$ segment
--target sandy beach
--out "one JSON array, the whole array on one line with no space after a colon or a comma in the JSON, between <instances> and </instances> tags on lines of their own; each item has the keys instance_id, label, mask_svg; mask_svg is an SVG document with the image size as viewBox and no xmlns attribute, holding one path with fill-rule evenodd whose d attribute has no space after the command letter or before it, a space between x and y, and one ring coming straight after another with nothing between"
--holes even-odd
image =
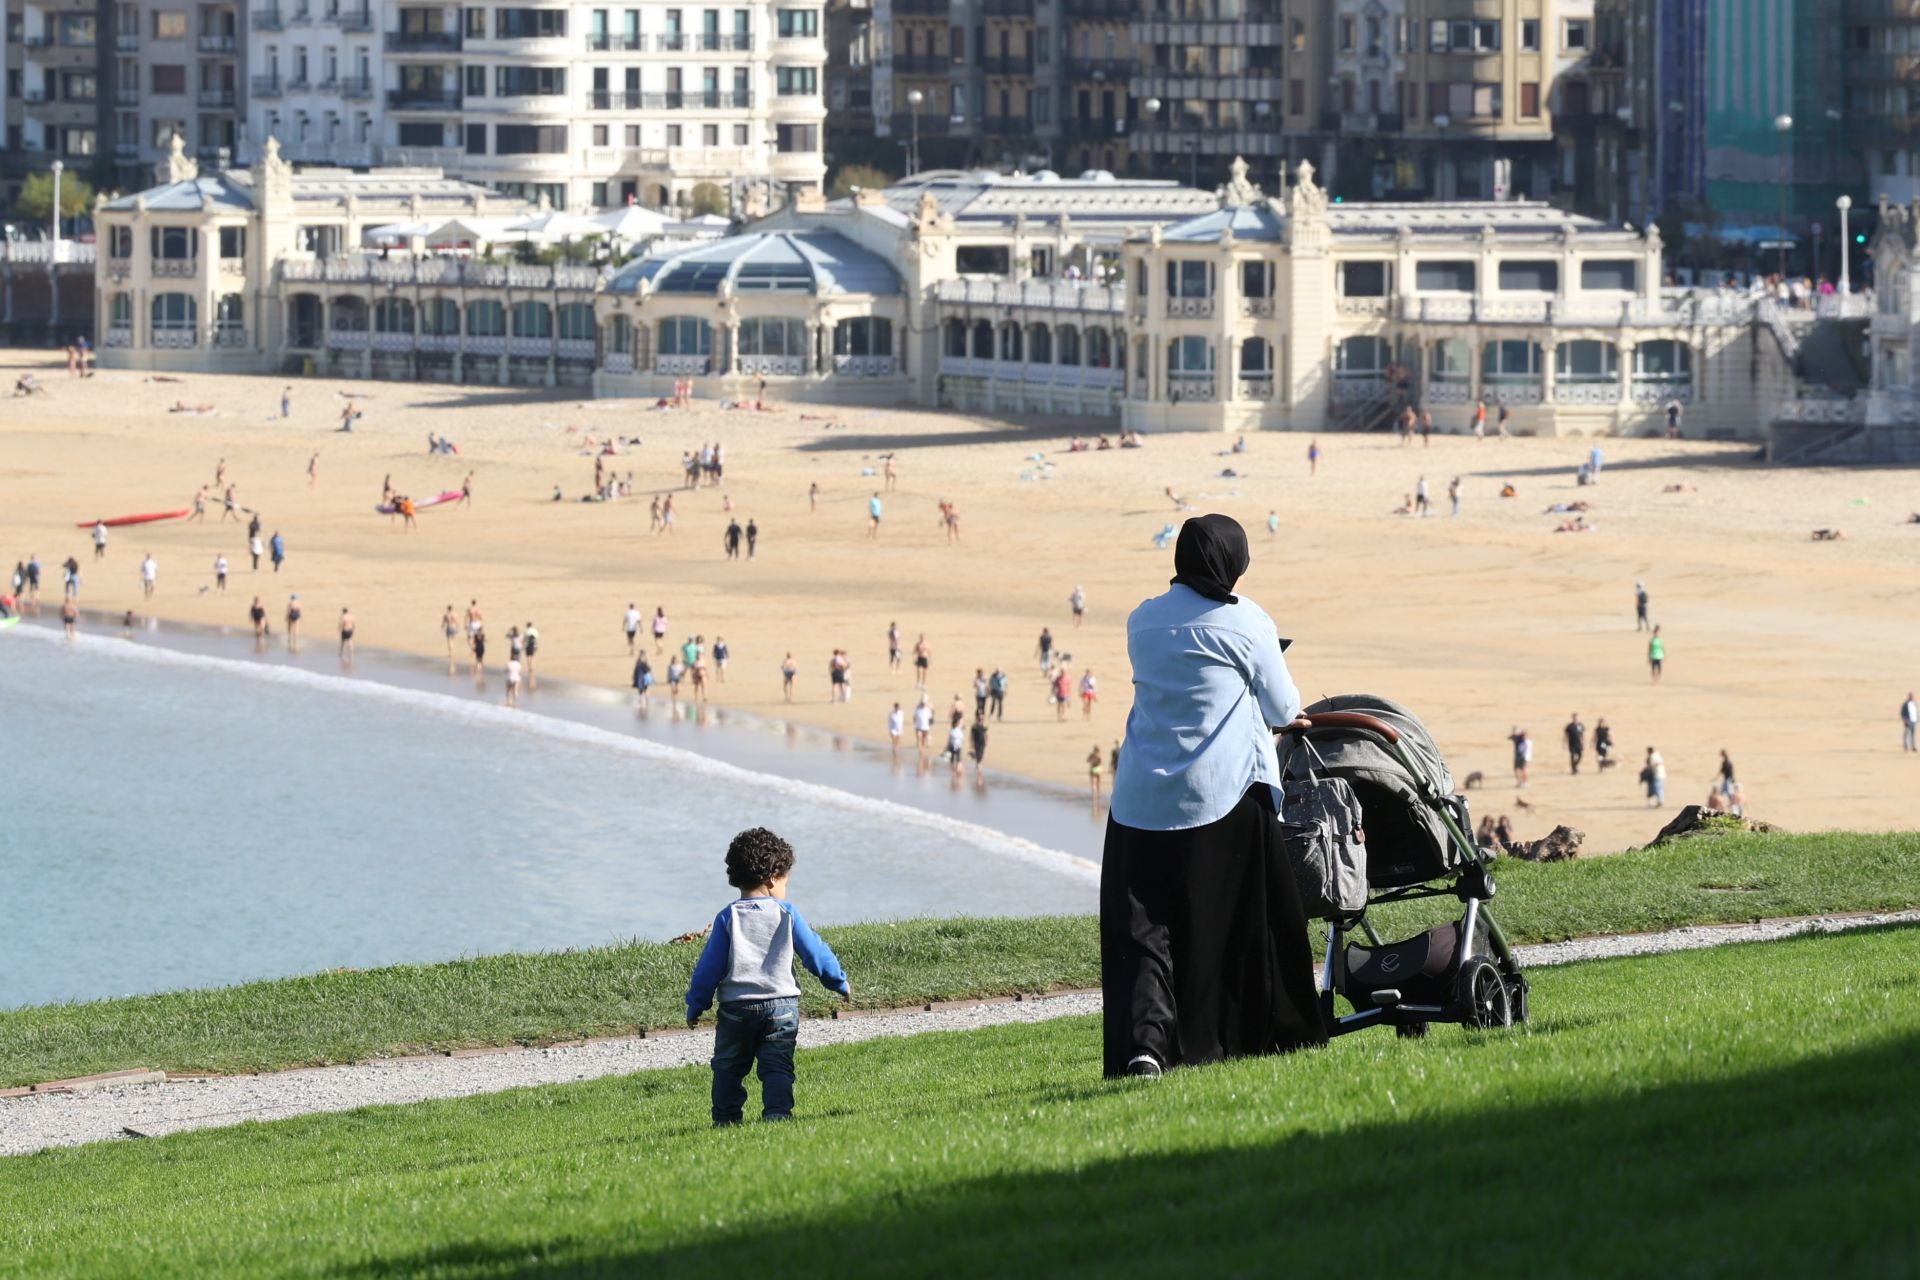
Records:
<instances>
[{"instance_id":1,"label":"sandy beach","mask_svg":"<svg viewBox=\"0 0 1920 1280\"><path fill-rule=\"evenodd\" d=\"M911 663L887 670L887 625L932 645L931 693L939 718L980 668L1004 667L1012 680L1005 721L993 724L987 766L1084 788L1086 753L1120 738L1129 700L1123 621L1172 571L1153 535L1182 517L1164 491L1241 519L1253 537L1254 565L1243 586L1295 641L1289 663L1305 695L1371 691L1409 703L1431 728L1458 776L1484 773L1474 813L1508 813L1523 838L1564 822L1586 831L1591 852L1645 842L1678 805L1703 800L1727 748L1754 814L1793 829L1910 827L1920 757L1900 753L1896 707L1920 676L1913 634L1920 597L1920 486L1910 471L1764 469L1749 444L1608 440L1601 484L1575 487L1588 442L1443 438L1402 448L1390 437L1322 436L1318 475L1308 476L1306 435L1259 435L1237 456L1220 436L1154 436L1143 449L1068 454L1065 428L925 412L815 409L653 411L644 404L506 389L294 379L290 419L277 416L283 379L190 376L175 384L112 371L81 381L16 353L3 376L34 367L50 394L9 401L0 426L0 558L40 556L46 608L58 610L60 562L81 560L84 605L241 627L257 593L277 628L290 592L300 594L308 645L330 644L340 608L351 606L362 644L442 654L441 611L477 599L486 613L495 688L509 624L538 623L542 672L621 688L630 674L621 614L666 607L671 639L725 636L733 657L715 702L881 741L890 705L916 701ZM239 501L287 540L285 569L249 570L244 524L222 523L217 492L205 520L116 529L97 563L83 520L186 506L224 458ZM1034 653L1042 626L1100 686L1093 718L1056 719ZM1613 726L1620 768L1570 776L1560 731L1572 712ZM421 512L417 532L374 512L384 475L416 499L458 486L472 472L474 503ZM634 480L635 497L604 504L574 501L593 486L586 436L642 439L606 462ZM1664 679L1653 682L1633 616L1634 581L1645 580L1668 649ZM727 449L723 485L682 491L681 452L716 439ZM1657 745L1669 766L1667 810L1650 812L1635 779L1646 746ZM725 500L762 531L754 560L725 559ZM899 470L878 539L868 539L866 509L888 451ZM1536 744L1532 785L1515 790L1507 734L1518 725ZM836 646L851 652L855 697L830 705L826 662ZM1550 503L1587 499L1594 532L1559 535ZM1424 474L1434 497L1431 519L1390 515ZM675 533L648 533L648 500L674 493ZM789 651L800 666L795 703L782 703L779 665ZM343 392L362 396L357 431L338 434ZM149 551L160 566L154 598L143 601L138 564ZM960 541L948 544L936 506L947 499L960 511ZM1087 593L1087 623L1075 630L1067 599L1077 584ZM215 556L233 562L228 592L211 591ZM458 456L428 456L429 431L457 441ZM1446 487L1462 477L1462 514L1449 519ZM1812 542L1819 527L1844 529L1844 542Z\"/></svg>"}]
</instances>

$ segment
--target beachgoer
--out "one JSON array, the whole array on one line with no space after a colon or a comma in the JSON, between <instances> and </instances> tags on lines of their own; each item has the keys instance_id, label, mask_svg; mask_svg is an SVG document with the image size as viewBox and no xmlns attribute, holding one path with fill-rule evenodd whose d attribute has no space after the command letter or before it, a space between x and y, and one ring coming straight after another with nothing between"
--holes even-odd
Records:
<instances>
[{"instance_id":1,"label":"beachgoer","mask_svg":"<svg viewBox=\"0 0 1920 1280\"><path fill-rule=\"evenodd\" d=\"M266 633L266 611L260 597L255 596L249 608L249 617L253 627L253 632L256 642L264 640Z\"/></svg>"},{"instance_id":2,"label":"beachgoer","mask_svg":"<svg viewBox=\"0 0 1920 1280\"><path fill-rule=\"evenodd\" d=\"M249 536L248 546L251 559L252 570L257 572L260 559L264 550L261 538L255 533Z\"/></svg>"},{"instance_id":3,"label":"beachgoer","mask_svg":"<svg viewBox=\"0 0 1920 1280\"><path fill-rule=\"evenodd\" d=\"M355 617L347 607L343 607L338 624L339 636L339 658L344 662L350 663L354 656L354 640L357 626Z\"/></svg>"},{"instance_id":4,"label":"beachgoer","mask_svg":"<svg viewBox=\"0 0 1920 1280\"><path fill-rule=\"evenodd\" d=\"M1422 408L1419 417L1419 431L1422 441L1423 447L1430 447L1430 438L1433 428L1433 420L1430 408Z\"/></svg>"},{"instance_id":5,"label":"beachgoer","mask_svg":"<svg viewBox=\"0 0 1920 1280\"><path fill-rule=\"evenodd\" d=\"M306 471L310 488L317 487L317 473L318 455L316 451L310 458Z\"/></svg>"},{"instance_id":6,"label":"beachgoer","mask_svg":"<svg viewBox=\"0 0 1920 1280\"><path fill-rule=\"evenodd\" d=\"M723 535L723 546L726 558L730 560L738 560L744 532L737 519L730 519Z\"/></svg>"},{"instance_id":7,"label":"beachgoer","mask_svg":"<svg viewBox=\"0 0 1920 1280\"><path fill-rule=\"evenodd\" d=\"M963 770L965 735L959 721L955 720L949 727L945 755L950 765L951 771L957 780Z\"/></svg>"},{"instance_id":8,"label":"beachgoer","mask_svg":"<svg viewBox=\"0 0 1920 1280\"><path fill-rule=\"evenodd\" d=\"M933 711L927 696L923 693L913 712L916 747L923 757L930 749L930 735L933 722Z\"/></svg>"},{"instance_id":9,"label":"beachgoer","mask_svg":"<svg viewBox=\"0 0 1920 1280\"><path fill-rule=\"evenodd\" d=\"M473 659L471 673L477 682L484 677L484 662L486 647L486 634L483 626L477 626L469 632L469 644Z\"/></svg>"},{"instance_id":10,"label":"beachgoer","mask_svg":"<svg viewBox=\"0 0 1920 1280\"><path fill-rule=\"evenodd\" d=\"M657 606L652 622L652 630L656 653L663 652L664 637L668 630L668 619L664 612L664 606Z\"/></svg>"},{"instance_id":11,"label":"beachgoer","mask_svg":"<svg viewBox=\"0 0 1920 1280\"><path fill-rule=\"evenodd\" d=\"M887 633L887 639L889 654L889 671L898 671L901 664L901 634L896 622L890 622Z\"/></svg>"},{"instance_id":12,"label":"beachgoer","mask_svg":"<svg viewBox=\"0 0 1920 1280\"><path fill-rule=\"evenodd\" d=\"M1570 759L1570 772L1577 775L1585 752L1586 730L1577 710L1563 730Z\"/></svg>"},{"instance_id":13,"label":"beachgoer","mask_svg":"<svg viewBox=\"0 0 1920 1280\"><path fill-rule=\"evenodd\" d=\"M76 602L72 597L63 599L61 614L63 638L71 643L76 637L76 629L78 612Z\"/></svg>"},{"instance_id":14,"label":"beachgoer","mask_svg":"<svg viewBox=\"0 0 1920 1280\"><path fill-rule=\"evenodd\" d=\"M1611 756L1613 742L1612 731L1604 717L1597 719L1594 731L1593 741L1598 770L1603 771L1618 764Z\"/></svg>"},{"instance_id":15,"label":"beachgoer","mask_svg":"<svg viewBox=\"0 0 1920 1280\"><path fill-rule=\"evenodd\" d=\"M514 707L518 706L520 684L522 673L522 660L516 657L509 657L505 670L505 706Z\"/></svg>"},{"instance_id":16,"label":"beachgoer","mask_svg":"<svg viewBox=\"0 0 1920 1280\"><path fill-rule=\"evenodd\" d=\"M1648 647L1648 658L1652 679L1657 682L1661 677L1665 653L1665 648L1660 626L1654 625Z\"/></svg>"},{"instance_id":17,"label":"beachgoer","mask_svg":"<svg viewBox=\"0 0 1920 1280\"><path fill-rule=\"evenodd\" d=\"M272 535L270 541L270 550L274 573L279 572L285 558L285 542L280 532L276 531Z\"/></svg>"},{"instance_id":18,"label":"beachgoer","mask_svg":"<svg viewBox=\"0 0 1920 1280\"><path fill-rule=\"evenodd\" d=\"M897 762L900 748L900 741L904 728L904 717L900 703L895 702L887 716L887 725L893 761Z\"/></svg>"},{"instance_id":19,"label":"beachgoer","mask_svg":"<svg viewBox=\"0 0 1920 1280\"><path fill-rule=\"evenodd\" d=\"M1417 481L1414 504L1415 513L1422 518L1430 513L1430 492L1426 476L1420 476Z\"/></svg>"},{"instance_id":20,"label":"beachgoer","mask_svg":"<svg viewBox=\"0 0 1920 1280\"><path fill-rule=\"evenodd\" d=\"M1448 494L1450 502L1450 517L1457 517L1460 511L1461 493L1462 482L1461 477L1456 476L1450 482L1448 488Z\"/></svg>"},{"instance_id":21,"label":"beachgoer","mask_svg":"<svg viewBox=\"0 0 1920 1280\"><path fill-rule=\"evenodd\" d=\"M1037 650L1040 660L1040 671L1043 676L1050 675L1052 667L1054 641L1049 629L1043 626L1037 645Z\"/></svg>"},{"instance_id":22,"label":"beachgoer","mask_svg":"<svg viewBox=\"0 0 1920 1280\"><path fill-rule=\"evenodd\" d=\"M1071 683L1069 668L1063 663L1055 672L1051 687L1051 699L1055 706L1058 721L1066 721L1071 697Z\"/></svg>"},{"instance_id":23,"label":"beachgoer","mask_svg":"<svg viewBox=\"0 0 1920 1280\"><path fill-rule=\"evenodd\" d=\"M1643 583L1637 581L1635 585L1636 631L1651 629L1648 610L1650 597Z\"/></svg>"},{"instance_id":24,"label":"beachgoer","mask_svg":"<svg viewBox=\"0 0 1920 1280\"><path fill-rule=\"evenodd\" d=\"M1522 789L1528 785L1530 767L1533 751L1530 737L1525 730L1515 727L1509 735L1509 739L1512 744L1512 763L1516 786Z\"/></svg>"},{"instance_id":25,"label":"beachgoer","mask_svg":"<svg viewBox=\"0 0 1920 1280\"><path fill-rule=\"evenodd\" d=\"M718 683L725 683L727 666L730 655L730 649L723 636L717 635L712 650L713 668Z\"/></svg>"},{"instance_id":26,"label":"beachgoer","mask_svg":"<svg viewBox=\"0 0 1920 1280\"><path fill-rule=\"evenodd\" d=\"M925 690L930 667L931 648L924 633L920 633L914 648L915 686L919 689Z\"/></svg>"},{"instance_id":27,"label":"beachgoer","mask_svg":"<svg viewBox=\"0 0 1920 1280\"><path fill-rule=\"evenodd\" d=\"M223 554L218 554L214 563L215 583L216 590L222 593L226 592L229 564L227 557Z\"/></svg>"},{"instance_id":28,"label":"beachgoer","mask_svg":"<svg viewBox=\"0 0 1920 1280\"><path fill-rule=\"evenodd\" d=\"M206 508L207 490L203 485L196 491L193 501L193 510L188 522L203 522Z\"/></svg>"},{"instance_id":29,"label":"beachgoer","mask_svg":"<svg viewBox=\"0 0 1920 1280\"><path fill-rule=\"evenodd\" d=\"M1735 772L1734 766L1726 749L1721 749L1718 773L1719 777L1718 787L1721 794L1731 797L1736 787Z\"/></svg>"},{"instance_id":30,"label":"beachgoer","mask_svg":"<svg viewBox=\"0 0 1920 1280\"><path fill-rule=\"evenodd\" d=\"M291 651L297 647L297 628L302 616L297 594L290 594L285 613L285 638L287 648Z\"/></svg>"},{"instance_id":31,"label":"beachgoer","mask_svg":"<svg viewBox=\"0 0 1920 1280\"><path fill-rule=\"evenodd\" d=\"M790 703L793 699L793 688L795 676L797 672L797 664L789 650L781 664L782 683L784 700Z\"/></svg>"},{"instance_id":32,"label":"beachgoer","mask_svg":"<svg viewBox=\"0 0 1920 1280\"><path fill-rule=\"evenodd\" d=\"M644 652L637 656L632 675L631 686L636 691L639 707L643 708L647 705L649 692L655 679L647 656Z\"/></svg>"},{"instance_id":33,"label":"beachgoer","mask_svg":"<svg viewBox=\"0 0 1920 1280\"><path fill-rule=\"evenodd\" d=\"M1915 694L1910 691L1906 699L1901 705L1899 714L1902 727L1902 748L1904 752L1920 752L1920 701L1916 701Z\"/></svg>"},{"instance_id":34,"label":"beachgoer","mask_svg":"<svg viewBox=\"0 0 1920 1280\"><path fill-rule=\"evenodd\" d=\"M1646 790L1649 807L1660 807L1664 805L1664 791L1666 776L1666 768L1663 757L1653 746L1648 746L1640 779Z\"/></svg>"},{"instance_id":35,"label":"beachgoer","mask_svg":"<svg viewBox=\"0 0 1920 1280\"><path fill-rule=\"evenodd\" d=\"M1090 720L1098 694L1097 681L1089 668L1083 675L1079 683L1079 692L1083 707L1083 719Z\"/></svg>"},{"instance_id":36,"label":"beachgoer","mask_svg":"<svg viewBox=\"0 0 1920 1280\"><path fill-rule=\"evenodd\" d=\"M808 497L810 513L817 511L817 501L819 493L819 487L816 481L810 484Z\"/></svg>"},{"instance_id":37,"label":"beachgoer","mask_svg":"<svg viewBox=\"0 0 1920 1280\"><path fill-rule=\"evenodd\" d=\"M1276 536L1279 526L1279 518L1276 510L1270 509L1266 522L1267 531L1270 540Z\"/></svg>"},{"instance_id":38,"label":"beachgoer","mask_svg":"<svg viewBox=\"0 0 1920 1280\"><path fill-rule=\"evenodd\" d=\"M1472 421L1472 434L1476 440L1484 439L1487 419L1487 409L1484 400L1478 400L1476 406Z\"/></svg>"},{"instance_id":39,"label":"beachgoer","mask_svg":"<svg viewBox=\"0 0 1920 1280\"><path fill-rule=\"evenodd\" d=\"M63 597L77 599L81 585L80 565L75 557L69 556L62 566L63 572Z\"/></svg>"},{"instance_id":40,"label":"beachgoer","mask_svg":"<svg viewBox=\"0 0 1920 1280\"><path fill-rule=\"evenodd\" d=\"M976 719L986 716L990 687L990 683L983 668L976 668L976 674L974 678L972 688L974 699Z\"/></svg>"},{"instance_id":41,"label":"beachgoer","mask_svg":"<svg viewBox=\"0 0 1920 1280\"><path fill-rule=\"evenodd\" d=\"M1311 441L1307 453L1309 465L1310 476L1317 475L1317 466L1321 456L1321 450L1316 439Z\"/></svg>"},{"instance_id":42,"label":"beachgoer","mask_svg":"<svg viewBox=\"0 0 1920 1280\"><path fill-rule=\"evenodd\" d=\"M667 494L662 504L661 515L661 526L659 532L671 536L674 531L675 515L673 494Z\"/></svg>"},{"instance_id":43,"label":"beachgoer","mask_svg":"<svg viewBox=\"0 0 1920 1280\"><path fill-rule=\"evenodd\" d=\"M140 574L144 599L149 599L153 596L157 581L157 564L150 552L145 555L140 567Z\"/></svg>"},{"instance_id":44,"label":"beachgoer","mask_svg":"<svg viewBox=\"0 0 1920 1280\"><path fill-rule=\"evenodd\" d=\"M629 655L635 652L642 617L635 603L631 602L623 617L623 629L626 637Z\"/></svg>"},{"instance_id":45,"label":"beachgoer","mask_svg":"<svg viewBox=\"0 0 1920 1280\"><path fill-rule=\"evenodd\" d=\"M977 779L981 776L989 731L984 717L976 717L970 729L971 753Z\"/></svg>"},{"instance_id":46,"label":"beachgoer","mask_svg":"<svg viewBox=\"0 0 1920 1280\"><path fill-rule=\"evenodd\" d=\"M97 561L104 558L108 539L108 531L104 521L96 521L92 531L92 538L94 549L94 559Z\"/></svg>"},{"instance_id":47,"label":"beachgoer","mask_svg":"<svg viewBox=\"0 0 1920 1280\"><path fill-rule=\"evenodd\" d=\"M670 656L667 671L667 678L669 685L670 701L677 705L681 682L685 678L686 666L679 653Z\"/></svg>"},{"instance_id":48,"label":"beachgoer","mask_svg":"<svg viewBox=\"0 0 1920 1280\"><path fill-rule=\"evenodd\" d=\"M535 667L535 661L539 638L533 622L529 619L523 630L525 662L525 672L529 690L537 690L537 673Z\"/></svg>"},{"instance_id":49,"label":"beachgoer","mask_svg":"<svg viewBox=\"0 0 1920 1280\"><path fill-rule=\"evenodd\" d=\"M787 1120L793 1113L794 1058L799 1020L799 989L791 974L795 957L826 987L850 1003L851 987L837 956L785 899L794 857L792 846L771 831L756 827L739 833L729 845L726 858L727 878L742 894L715 917L686 995L687 1025L692 1028L717 995L719 1003L712 1061L712 1120L716 1128L740 1124L747 1096L743 1082L750 1067L756 1068L761 1083L763 1120Z\"/></svg>"},{"instance_id":50,"label":"beachgoer","mask_svg":"<svg viewBox=\"0 0 1920 1280\"><path fill-rule=\"evenodd\" d=\"M897 489L897 475L892 454L885 455L883 472L885 489L891 491Z\"/></svg>"},{"instance_id":51,"label":"beachgoer","mask_svg":"<svg viewBox=\"0 0 1920 1280\"><path fill-rule=\"evenodd\" d=\"M1084 620L1086 597L1082 586L1076 585L1069 597L1069 602L1075 627L1081 626Z\"/></svg>"},{"instance_id":52,"label":"beachgoer","mask_svg":"<svg viewBox=\"0 0 1920 1280\"><path fill-rule=\"evenodd\" d=\"M1497 432L1500 439L1504 440L1509 438L1508 424L1511 416L1510 406L1503 401L1499 406L1497 417Z\"/></svg>"},{"instance_id":53,"label":"beachgoer","mask_svg":"<svg viewBox=\"0 0 1920 1280\"><path fill-rule=\"evenodd\" d=\"M745 534L747 550L747 557L750 561L755 557L759 532L757 523L751 515L745 528Z\"/></svg>"},{"instance_id":54,"label":"beachgoer","mask_svg":"<svg viewBox=\"0 0 1920 1280\"><path fill-rule=\"evenodd\" d=\"M877 538L877 533L880 526L883 512L883 506L878 492L872 494L868 506L870 523L869 528L869 539Z\"/></svg>"},{"instance_id":55,"label":"beachgoer","mask_svg":"<svg viewBox=\"0 0 1920 1280\"><path fill-rule=\"evenodd\" d=\"M291 387L284 388L280 399L280 416L283 420L290 418L291 408Z\"/></svg>"}]
</instances>

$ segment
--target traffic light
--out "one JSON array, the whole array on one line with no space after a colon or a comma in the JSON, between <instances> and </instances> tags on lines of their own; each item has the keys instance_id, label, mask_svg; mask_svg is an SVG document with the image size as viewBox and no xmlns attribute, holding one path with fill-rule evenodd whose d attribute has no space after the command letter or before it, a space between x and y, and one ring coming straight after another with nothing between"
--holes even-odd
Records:
<instances>
[{"instance_id":1,"label":"traffic light","mask_svg":"<svg viewBox=\"0 0 1920 1280\"><path fill-rule=\"evenodd\" d=\"M1867 241L1867 237L1865 233L1856 233L1854 237L1854 243L1864 245Z\"/></svg>"}]
</instances>

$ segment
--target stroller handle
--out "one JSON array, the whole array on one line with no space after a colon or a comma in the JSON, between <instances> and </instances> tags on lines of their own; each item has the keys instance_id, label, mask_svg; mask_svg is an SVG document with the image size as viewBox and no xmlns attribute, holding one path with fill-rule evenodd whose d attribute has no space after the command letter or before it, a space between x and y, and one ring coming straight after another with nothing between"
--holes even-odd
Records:
<instances>
[{"instance_id":1,"label":"stroller handle","mask_svg":"<svg viewBox=\"0 0 1920 1280\"><path fill-rule=\"evenodd\" d=\"M1377 734L1391 744L1398 744L1400 736L1398 731L1388 722L1367 714L1354 712L1321 712L1310 715L1311 727L1303 731L1309 734L1320 729L1358 729ZM1282 734L1296 731L1289 728L1282 728L1275 732Z\"/></svg>"}]
</instances>

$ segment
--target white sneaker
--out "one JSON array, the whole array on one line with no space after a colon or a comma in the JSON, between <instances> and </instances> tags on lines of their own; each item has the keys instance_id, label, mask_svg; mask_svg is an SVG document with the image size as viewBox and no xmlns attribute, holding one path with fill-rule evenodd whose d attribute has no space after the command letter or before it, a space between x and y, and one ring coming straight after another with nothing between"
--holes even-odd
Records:
<instances>
[{"instance_id":1,"label":"white sneaker","mask_svg":"<svg viewBox=\"0 0 1920 1280\"><path fill-rule=\"evenodd\" d=\"M1130 1076L1157 1079L1163 1075L1162 1065L1150 1054L1140 1054L1132 1058L1127 1065L1126 1074Z\"/></svg>"}]
</instances>

